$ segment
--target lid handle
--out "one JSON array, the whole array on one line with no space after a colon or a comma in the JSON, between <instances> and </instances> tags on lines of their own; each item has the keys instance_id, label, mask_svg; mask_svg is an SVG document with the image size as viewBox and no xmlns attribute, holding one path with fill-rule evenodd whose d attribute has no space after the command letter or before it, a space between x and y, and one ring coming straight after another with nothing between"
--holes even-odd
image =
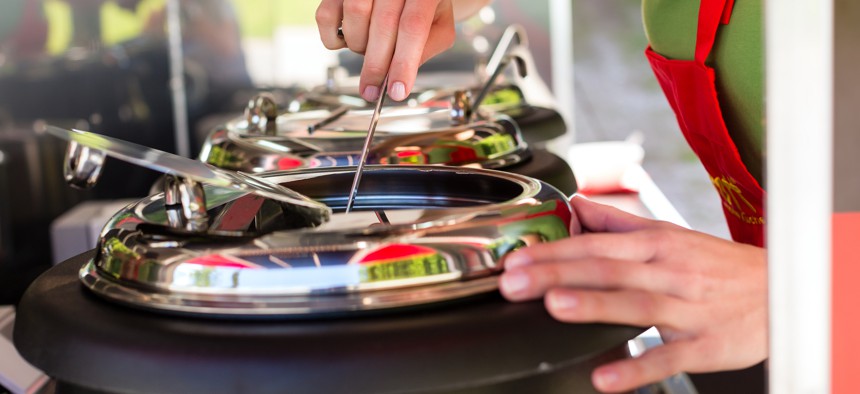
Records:
<instances>
[{"instance_id":1,"label":"lid handle","mask_svg":"<svg viewBox=\"0 0 860 394\"><path fill-rule=\"evenodd\" d=\"M254 134L276 135L276 121L278 113L278 108L273 95L269 93L262 93L253 97L249 102L245 110L245 116L249 133Z\"/></svg>"},{"instance_id":2,"label":"lid handle","mask_svg":"<svg viewBox=\"0 0 860 394\"><path fill-rule=\"evenodd\" d=\"M64 178L67 183L75 188L84 189L89 189L96 185L101 173L105 160L106 155L104 151L92 148L82 145L75 141L70 141L67 146L64 163Z\"/></svg>"}]
</instances>

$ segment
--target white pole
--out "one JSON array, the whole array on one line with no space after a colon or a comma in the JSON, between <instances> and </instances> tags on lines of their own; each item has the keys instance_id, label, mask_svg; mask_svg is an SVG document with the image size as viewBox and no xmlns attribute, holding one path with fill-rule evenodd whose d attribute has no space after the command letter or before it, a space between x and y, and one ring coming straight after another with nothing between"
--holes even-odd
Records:
<instances>
[{"instance_id":1,"label":"white pole","mask_svg":"<svg viewBox=\"0 0 860 394\"><path fill-rule=\"evenodd\" d=\"M833 86L833 0L774 0L766 2L767 147L767 228L769 263L770 333L769 390L773 394L830 393L830 291L832 190Z\"/></svg>"},{"instance_id":2,"label":"white pole","mask_svg":"<svg viewBox=\"0 0 860 394\"><path fill-rule=\"evenodd\" d=\"M549 148L557 154L565 155L569 146L575 139L574 99L574 69L573 14L572 0L549 0L551 61L552 69L552 90L557 102L558 111L564 119L568 130L565 136L560 138L557 142L550 144Z\"/></svg>"}]
</instances>

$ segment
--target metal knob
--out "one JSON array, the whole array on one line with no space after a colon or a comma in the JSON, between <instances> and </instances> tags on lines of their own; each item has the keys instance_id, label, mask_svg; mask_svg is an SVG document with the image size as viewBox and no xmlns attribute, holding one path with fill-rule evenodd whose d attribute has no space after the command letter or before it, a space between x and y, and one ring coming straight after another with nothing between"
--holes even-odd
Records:
<instances>
[{"instance_id":1,"label":"metal knob","mask_svg":"<svg viewBox=\"0 0 860 394\"><path fill-rule=\"evenodd\" d=\"M92 188L97 182L101 173L106 157L105 152L100 150L81 145L74 141L70 141L66 150L64 166L64 179L70 185L76 188L85 189Z\"/></svg>"},{"instance_id":2,"label":"metal knob","mask_svg":"<svg viewBox=\"0 0 860 394\"><path fill-rule=\"evenodd\" d=\"M276 135L276 121L278 114L278 109L273 95L269 93L262 93L253 97L249 102L245 112L245 116L249 134L259 134Z\"/></svg>"},{"instance_id":3,"label":"metal knob","mask_svg":"<svg viewBox=\"0 0 860 394\"><path fill-rule=\"evenodd\" d=\"M453 124L458 125L464 125L468 123L472 117L473 107L472 109L471 92L468 90L456 90L451 98L450 116Z\"/></svg>"},{"instance_id":4,"label":"metal knob","mask_svg":"<svg viewBox=\"0 0 860 394\"><path fill-rule=\"evenodd\" d=\"M168 175L164 178L165 208L168 220L168 224L172 227L195 232L204 232L208 230L209 224L209 218L206 209L205 193L201 183L185 178L172 175Z\"/></svg>"}]
</instances>

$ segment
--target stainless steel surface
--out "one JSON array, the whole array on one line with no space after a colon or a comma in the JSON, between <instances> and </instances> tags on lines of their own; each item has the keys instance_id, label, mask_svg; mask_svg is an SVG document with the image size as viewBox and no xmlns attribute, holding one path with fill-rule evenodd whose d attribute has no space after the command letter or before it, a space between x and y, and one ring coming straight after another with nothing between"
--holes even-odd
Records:
<instances>
[{"instance_id":1,"label":"stainless steel surface","mask_svg":"<svg viewBox=\"0 0 860 394\"><path fill-rule=\"evenodd\" d=\"M529 177L488 170L428 166L367 166L353 213L343 213L349 194L344 186L352 176L355 168L310 169L262 174L266 181L287 186L330 206L335 212L329 222L317 227L292 227L282 219L283 204L232 190L206 187L206 202L211 220L209 232L202 235L172 230L164 213L165 195L153 195L117 213L103 230L94 261L80 272L83 283L97 294L117 302L169 312L222 316L302 316L407 307L466 297L495 289L504 256L518 247L568 237L571 213L566 197L557 190ZM388 221L380 223L380 211Z\"/></svg>"},{"instance_id":2,"label":"stainless steel surface","mask_svg":"<svg viewBox=\"0 0 860 394\"><path fill-rule=\"evenodd\" d=\"M472 120L473 108L472 103L471 92L468 90L460 90L453 93L451 97L451 118L454 123L460 125L466 124Z\"/></svg>"},{"instance_id":3,"label":"stainless steel surface","mask_svg":"<svg viewBox=\"0 0 860 394\"><path fill-rule=\"evenodd\" d=\"M260 135L247 132L247 122L242 119L227 123L215 129L208 137L200 153L200 160L221 168L254 173L277 170L355 165L361 154L368 124L373 115L372 109L350 109L341 115L337 109L281 113L277 120L277 135ZM452 124L451 112L446 102L446 107L382 107L367 162L373 164L421 164L466 165L487 168L500 168L521 162L529 157L528 144L524 141L519 127L511 118L498 114L487 120L479 120L460 125ZM314 128L313 134L308 133L308 127Z\"/></svg>"},{"instance_id":4,"label":"stainless steel surface","mask_svg":"<svg viewBox=\"0 0 860 394\"><path fill-rule=\"evenodd\" d=\"M167 214L168 222L171 227L182 229L193 232L205 232L208 228L209 218L206 209L205 196L202 184L182 177L168 175L164 179L165 210Z\"/></svg>"},{"instance_id":5,"label":"stainless steel surface","mask_svg":"<svg viewBox=\"0 0 860 394\"><path fill-rule=\"evenodd\" d=\"M253 97L249 102L245 110L245 121L247 125L247 131L252 134L266 134L271 135L275 134L276 122L278 111L277 105L273 96L267 93L262 93Z\"/></svg>"},{"instance_id":6,"label":"stainless steel surface","mask_svg":"<svg viewBox=\"0 0 860 394\"><path fill-rule=\"evenodd\" d=\"M353 107L347 105L343 105L338 107L331 111L331 114L325 118L307 127L308 134L312 134L316 130L321 128L340 118L340 117L344 115Z\"/></svg>"},{"instance_id":7,"label":"stainless steel surface","mask_svg":"<svg viewBox=\"0 0 860 394\"><path fill-rule=\"evenodd\" d=\"M150 169L210 185L241 191L276 200L294 207L295 212L314 222L321 223L328 219L331 213L330 209L326 206L280 185L270 183L257 177L239 172L227 171L193 160L98 134L77 130L68 130L52 126L46 126L45 131L53 135L70 141L71 145L86 147L86 152L97 150L104 154ZM185 207L195 211L201 207ZM187 200L189 204L193 204L193 200ZM97 157L91 154L85 157ZM80 153L85 151L79 148Z\"/></svg>"},{"instance_id":8,"label":"stainless steel surface","mask_svg":"<svg viewBox=\"0 0 860 394\"><path fill-rule=\"evenodd\" d=\"M106 154L119 159L172 176L183 178L179 181L169 182L168 193L172 203L165 206L168 216L172 217L171 225L191 231L205 231L205 210L207 206L200 204L203 196L199 183L216 186L253 194L278 201L290 207L289 211L296 216L295 221L318 225L328 220L331 215L331 209L324 205L283 186L267 182L257 177L239 172L226 171L200 162L128 142L85 131L64 129L52 126L45 126L45 132L67 140L73 145L87 148L74 150L70 146L70 151L87 152L100 152L85 157L96 157ZM99 171L86 171L87 174Z\"/></svg>"},{"instance_id":9,"label":"stainless steel surface","mask_svg":"<svg viewBox=\"0 0 860 394\"><path fill-rule=\"evenodd\" d=\"M387 73L381 85L380 93L373 112L365 139L352 184L349 197L345 211L349 213L352 207L361 179L367 158L379 120L380 114L385 97L387 93L388 79Z\"/></svg>"},{"instance_id":10,"label":"stainless steel surface","mask_svg":"<svg viewBox=\"0 0 860 394\"><path fill-rule=\"evenodd\" d=\"M106 156L104 152L79 144L74 141L70 141L67 147L64 163L64 178L67 183L77 188L83 189L87 189L95 186L101 173Z\"/></svg>"},{"instance_id":11,"label":"stainless steel surface","mask_svg":"<svg viewBox=\"0 0 860 394\"><path fill-rule=\"evenodd\" d=\"M456 74L446 73L425 79L420 75L410 96L401 102L389 102L382 108L374 143L385 144L385 151L371 145L367 162L377 164L433 164L478 166L484 168L500 168L521 162L529 155L525 141L543 143L566 133L565 123L556 110L553 97L538 73L522 27L514 25L507 29L495 53L503 55L492 68L492 78L487 78L482 72ZM202 161L223 168L253 173L276 170L352 165L360 158L366 127L374 112L360 95L358 78L341 76L340 68L332 67L327 70L325 83L296 95L286 106L286 111L277 116L277 127L264 136L254 132L255 125L247 119L237 119L215 128L205 140L199 157ZM508 73L506 67L512 60L517 66L516 72ZM476 98L468 102L463 101L469 94Z\"/></svg>"}]
</instances>

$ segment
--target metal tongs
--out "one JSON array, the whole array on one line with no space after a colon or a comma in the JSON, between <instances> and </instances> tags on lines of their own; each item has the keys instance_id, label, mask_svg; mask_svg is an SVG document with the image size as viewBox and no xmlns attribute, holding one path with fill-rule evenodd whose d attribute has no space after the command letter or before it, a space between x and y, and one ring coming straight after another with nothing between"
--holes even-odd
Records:
<instances>
[{"instance_id":1,"label":"metal tongs","mask_svg":"<svg viewBox=\"0 0 860 394\"><path fill-rule=\"evenodd\" d=\"M349 213L353 205L361 179L371 144L379 119L384 99L387 93L388 81L388 74L386 74L380 90L381 92L377 100L371 119L367 134L350 191L349 197L345 211L345 213Z\"/></svg>"}]
</instances>

